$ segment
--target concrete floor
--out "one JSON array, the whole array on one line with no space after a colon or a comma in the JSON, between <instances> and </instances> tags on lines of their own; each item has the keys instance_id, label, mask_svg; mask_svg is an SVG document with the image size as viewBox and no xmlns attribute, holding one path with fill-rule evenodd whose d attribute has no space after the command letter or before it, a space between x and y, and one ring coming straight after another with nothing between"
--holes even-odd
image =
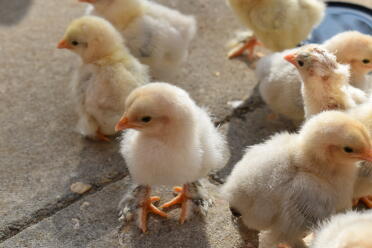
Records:
<instances>
[{"instance_id":1,"label":"concrete floor","mask_svg":"<svg viewBox=\"0 0 372 248\"><path fill-rule=\"evenodd\" d=\"M0 0L0 121L0 247L175 247L244 247L247 240L255 244L254 233L244 233L232 222L227 204L218 194L218 183L213 180L204 182L217 200L207 217L197 217L182 225L177 224L178 210L172 211L170 219L164 220L151 216L148 234L140 234L137 229L130 228L124 232L118 232L117 207L121 197L131 184L125 164L118 152L118 142L103 143L82 139L74 130L76 116L68 88L69 82L78 62L77 57L70 53L56 49L56 45L62 36L66 27L71 20L82 15L86 6L75 0L18 0L10 1ZM231 156L229 163L219 174L222 179L229 173L233 165L241 156L243 147L259 142L274 132L293 128L289 122L280 120L268 121L266 117L270 112L257 94L252 66L239 59L227 60L225 43L233 36L235 30L242 28L223 1L162 0L158 2L178 9L182 12L195 15L198 21L198 34L191 47L189 60L178 77L173 83L186 89L200 105L208 106L227 135ZM80 195L70 191L70 184L81 182L92 185L92 190ZM161 188L155 191L165 198L171 198L171 188ZM244 107L234 112L231 106L232 101L245 101ZM359 1L372 7L372 1Z\"/></svg>"}]
</instances>

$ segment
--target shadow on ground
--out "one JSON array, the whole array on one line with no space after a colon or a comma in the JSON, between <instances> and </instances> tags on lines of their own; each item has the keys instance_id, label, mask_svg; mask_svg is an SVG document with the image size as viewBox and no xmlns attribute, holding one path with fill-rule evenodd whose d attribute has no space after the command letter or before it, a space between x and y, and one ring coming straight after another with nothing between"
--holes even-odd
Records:
<instances>
[{"instance_id":1,"label":"shadow on ground","mask_svg":"<svg viewBox=\"0 0 372 248\"><path fill-rule=\"evenodd\" d=\"M241 158L247 146L249 146L263 142L269 137L275 133L282 131L295 131L296 129L292 122L279 117L275 119L271 119L272 112L263 101L258 92L258 86L256 86L251 96L242 103L239 107L234 110L234 115L230 120L228 124L226 137L230 151L230 158L225 167L217 173L218 178L223 182L230 173L234 166Z\"/></svg>"},{"instance_id":2,"label":"shadow on ground","mask_svg":"<svg viewBox=\"0 0 372 248\"><path fill-rule=\"evenodd\" d=\"M0 0L0 25L14 25L20 22L27 13L29 10L31 6L33 1L31 0Z\"/></svg>"}]
</instances>

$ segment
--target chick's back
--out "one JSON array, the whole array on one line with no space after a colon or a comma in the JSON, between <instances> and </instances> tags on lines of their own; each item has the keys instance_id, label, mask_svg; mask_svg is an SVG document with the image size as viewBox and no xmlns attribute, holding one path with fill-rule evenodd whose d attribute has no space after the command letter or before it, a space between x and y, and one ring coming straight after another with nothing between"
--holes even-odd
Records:
<instances>
[{"instance_id":1,"label":"chick's back","mask_svg":"<svg viewBox=\"0 0 372 248\"><path fill-rule=\"evenodd\" d=\"M266 47L274 51L279 51L294 47L303 40L307 38L314 26L320 22L324 15L325 4L323 2L316 0L263 0L259 1L229 0L230 5L243 23L254 32L258 39L263 42Z\"/></svg>"},{"instance_id":2,"label":"chick's back","mask_svg":"<svg viewBox=\"0 0 372 248\"><path fill-rule=\"evenodd\" d=\"M291 64L284 60L284 56L296 50L292 49L280 53L276 53L266 56L258 61L256 69L256 76L259 82L259 89L261 96L274 112L281 114L297 122L301 122L304 118L304 109L302 97L300 93L301 91L301 81L299 73Z\"/></svg>"},{"instance_id":3,"label":"chick's back","mask_svg":"<svg viewBox=\"0 0 372 248\"><path fill-rule=\"evenodd\" d=\"M230 206L242 214L244 223L249 227L261 230L266 229L272 224L272 220L277 217L281 210L283 196L287 190L287 186L296 174L295 170L289 162L291 161L292 153L296 146L296 136L285 132L274 136L265 143L249 147L243 158L236 165L223 188L222 192L230 203Z\"/></svg>"}]
</instances>

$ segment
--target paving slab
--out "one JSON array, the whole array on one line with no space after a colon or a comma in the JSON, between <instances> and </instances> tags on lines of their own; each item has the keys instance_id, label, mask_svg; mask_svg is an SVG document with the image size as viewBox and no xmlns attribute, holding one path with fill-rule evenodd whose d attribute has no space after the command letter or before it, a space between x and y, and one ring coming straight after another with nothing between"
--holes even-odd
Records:
<instances>
[{"instance_id":1,"label":"paving slab","mask_svg":"<svg viewBox=\"0 0 372 248\"><path fill-rule=\"evenodd\" d=\"M290 121L274 114L263 101L258 92L258 87L255 87L253 94L242 103L239 107L235 109L233 116L223 127L229 147L230 158L225 167L217 173L217 180L222 183L224 182L226 178L230 173L236 163L240 160L244 153L244 151L248 146L260 143L266 140L270 136L278 132L285 131L295 132L299 128Z\"/></svg>"},{"instance_id":2,"label":"paving slab","mask_svg":"<svg viewBox=\"0 0 372 248\"><path fill-rule=\"evenodd\" d=\"M28 226L39 221L78 199L79 195L70 192L70 184L77 182L92 184L94 189L99 188L107 181L120 179L128 173L118 151L118 142L105 143L93 142L82 138L73 130L77 120L68 87L71 76L78 63L78 58L69 52L56 49L56 45L71 20L82 15L86 6L75 0L58 1L24 0L14 1L0 1L0 35L1 39L0 50L0 117L1 123L0 138L0 240L6 239ZM227 61L225 44L239 25L223 1L174 1L168 0L160 2L179 9L183 12L195 15L198 20L199 32L191 47L189 61L184 67L180 76L174 83L187 89L200 104L208 106L218 119L223 119L232 109L226 104L231 100L240 100L249 95L249 91L254 85L253 72L240 60ZM230 28L226 28L227 22Z\"/></svg>"},{"instance_id":3,"label":"paving slab","mask_svg":"<svg viewBox=\"0 0 372 248\"><path fill-rule=\"evenodd\" d=\"M231 247L240 247L244 244L239 232L231 218L227 203L217 193L217 187L207 182L210 191L215 199L215 205L210 208L207 217L196 215L182 225L178 223L179 209L174 209L168 212L170 216L166 219L151 215L149 219L149 229L147 233L143 234L132 224L123 230L117 218L117 206L121 197L130 187L130 180L127 178L111 184L95 194L87 196L52 216L26 229L22 232L0 244L2 248L19 247L37 248L52 247L70 248L79 247L113 247L140 248L189 247L214 247L218 248ZM164 188L153 191L160 194L163 202L170 199L172 195L168 187L167 192Z\"/></svg>"},{"instance_id":4,"label":"paving slab","mask_svg":"<svg viewBox=\"0 0 372 248\"><path fill-rule=\"evenodd\" d=\"M103 143L86 140L75 133L74 127L77 120L69 93L68 84L78 63L77 56L55 48L69 22L83 13L85 5L73 0L60 1L24 0L0 1L0 122L0 241L7 239L0 247L117 247L120 243L124 247L241 247L244 242L231 221L226 202L219 198L215 187L210 189L217 197L217 203L205 220L196 219L180 227L176 220L177 210L173 211L173 219L166 221L154 218L150 225L154 232L144 236L134 232L122 236L117 233L118 226L116 206L121 196L129 184L128 173L123 160L117 152L119 142ZM218 174L224 179L236 161L240 159L244 147L261 141L274 132L285 129L293 129L290 123L280 120L268 120L269 111L256 94L252 65L248 65L240 60L227 60L225 43L232 37L236 29L242 28L223 1L161 0L160 2L198 17L198 34L191 46L189 60L174 83L188 90L198 103L209 107L211 111L224 126L232 155L227 167ZM82 195L72 193L69 186L76 182L91 184L92 190ZM236 110L240 118L233 117L229 101L245 100L243 107ZM159 193L164 196L170 190L160 189Z\"/></svg>"}]
</instances>

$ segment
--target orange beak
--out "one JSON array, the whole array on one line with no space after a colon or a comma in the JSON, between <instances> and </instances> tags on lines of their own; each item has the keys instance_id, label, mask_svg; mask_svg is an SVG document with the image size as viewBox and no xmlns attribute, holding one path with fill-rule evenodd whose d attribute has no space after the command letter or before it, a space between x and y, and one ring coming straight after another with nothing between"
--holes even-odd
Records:
<instances>
[{"instance_id":1,"label":"orange beak","mask_svg":"<svg viewBox=\"0 0 372 248\"><path fill-rule=\"evenodd\" d=\"M77 0L80 2L84 2L92 4L96 2L96 0Z\"/></svg>"},{"instance_id":2,"label":"orange beak","mask_svg":"<svg viewBox=\"0 0 372 248\"><path fill-rule=\"evenodd\" d=\"M286 60L295 66L297 66L295 58L295 55L293 54L289 54L285 56L284 57L285 61Z\"/></svg>"},{"instance_id":3,"label":"orange beak","mask_svg":"<svg viewBox=\"0 0 372 248\"><path fill-rule=\"evenodd\" d=\"M372 162L372 150L369 150L364 153L356 156L355 157L357 158L365 161L369 161Z\"/></svg>"},{"instance_id":4,"label":"orange beak","mask_svg":"<svg viewBox=\"0 0 372 248\"><path fill-rule=\"evenodd\" d=\"M58 43L57 48L62 49L70 49L72 48L70 44L65 40L62 40Z\"/></svg>"},{"instance_id":5,"label":"orange beak","mask_svg":"<svg viewBox=\"0 0 372 248\"><path fill-rule=\"evenodd\" d=\"M115 130L116 132L131 128L141 128L142 126L132 123L130 123L128 118L125 116L123 116L116 125L115 128Z\"/></svg>"}]
</instances>

